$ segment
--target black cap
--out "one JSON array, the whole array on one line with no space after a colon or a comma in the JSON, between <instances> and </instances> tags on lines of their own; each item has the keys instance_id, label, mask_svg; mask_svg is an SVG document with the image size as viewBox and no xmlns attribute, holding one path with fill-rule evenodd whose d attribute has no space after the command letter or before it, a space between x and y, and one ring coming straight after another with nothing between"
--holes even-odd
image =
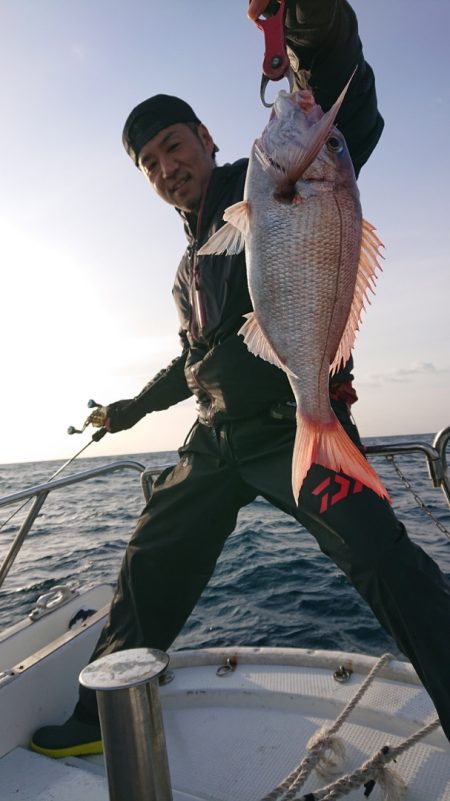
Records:
<instances>
[{"instance_id":1,"label":"black cap","mask_svg":"<svg viewBox=\"0 0 450 801\"><path fill-rule=\"evenodd\" d=\"M200 123L200 121L189 104L177 97L163 94L158 94L142 102L132 110L125 123L122 138L125 149L137 166L140 151L144 145L163 129L173 124L193 122Z\"/></svg>"}]
</instances>

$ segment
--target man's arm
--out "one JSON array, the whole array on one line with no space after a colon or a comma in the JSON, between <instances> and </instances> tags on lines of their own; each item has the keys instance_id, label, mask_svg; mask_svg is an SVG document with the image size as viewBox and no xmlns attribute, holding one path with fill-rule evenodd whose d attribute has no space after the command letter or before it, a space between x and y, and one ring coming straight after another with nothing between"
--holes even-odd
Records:
<instances>
[{"instance_id":1,"label":"man's arm","mask_svg":"<svg viewBox=\"0 0 450 801\"><path fill-rule=\"evenodd\" d=\"M186 383L184 372L187 350L184 350L182 354L176 358L165 368L160 371L149 381L135 398L122 400L109 404L105 409L105 420L96 424L103 425L112 433L131 428L148 413L166 409L191 396L191 392Z\"/></svg>"},{"instance_id":2,"label":"man's arm","mask_svg":"<svg viewBox=\"0 0 450 801\"><path fill-rule=\"evenodd\" d=\"M356 15L346 0L286 0L286 39L289 48L294 55L294 71L299 75L300 70L310 71L309 82L317 103L326 111L332 106L357 66L356 71L335 122L345 137L357 175L377 144L384 126L383 120L378 111L374 76L371 67L365 61L359 36ZM261 12L265 0L253 0L249 7L249 14L254 20L254 13ZM272 0L266 8L267 13L274 12L279 5Z\"/></svg>"}]
</instances>

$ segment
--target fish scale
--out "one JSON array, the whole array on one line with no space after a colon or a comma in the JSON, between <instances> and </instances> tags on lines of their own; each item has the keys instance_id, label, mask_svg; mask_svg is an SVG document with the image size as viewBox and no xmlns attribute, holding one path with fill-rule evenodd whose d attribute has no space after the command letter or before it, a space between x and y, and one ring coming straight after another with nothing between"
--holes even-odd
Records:
<instances>
[{"instance_id":1,"label":"fish scale","mask_svg":"<svg viewBox=\"0 0 450 801\"><path fill-rule=\"evenodd\" d=\"M323 194L318 202L310 201L296 207L287 224L281 209L279 222L273 218L273 225L262 226L261 241L252 243L263 253L257 260L252 259L248 267L249 287L254 307L262 310L265 303L271 303L271 314L263 329L282 359L291 353L291 365L295 374L303 374L311 360L309 351L303 347L296 350L295 345L306 337L317 324L322 326L325 315L341 318L339 324L329 325L333 341L323 349L329 354L330 364L336 350L346 319L348 304L353 294L354 273L345 266L351 261L347 256L338 272L326 268L338 260L343 236L337 215L327 214L326 205L335 205L335 200ZM308 235L302 239L301 231L319 231L325 232L324 219L328 215L332 224L326 226L326 239L318 240L317 236ZM292 362L293 352L307 364L296 367ZM291 244L289 249L280 250L279 238ZM295 258L295 281L292 280L292 271L288 265ZM270 236L270 231L277 231L277 236ZM317 279L312 281L314 272L318 273ZM277 298L276 305L271 300L271 296ZM347 296L343 301L344 289ZM336 296L338 303L333 303Z\"/></svg>"},{"instance_id":2,"label":"fish scale","mask_svg":"<svg viewBox=\"0 0 450 801\"><path fill-rule=\"evenodd\" d=\"M314 102L310 92L279 93L270 119L260 138L254 143L249 161L243 200L226 210L223 218L228 222L199 250L199 255L218 252L235 253L245 247L248 283L253 309L240 331L250 351L286 371L297 405L297 426L292 465L292 489L296 501L308 471L313 463L350 476L385 498L389 497L378 476L338 422L329 400L329 375L350 357L367 294L373 283L378 262L380 244L372 226L363 220L352 163L342 134L332 125L345 93L346 87L330 111L324 114Z\"/></svg>"}]
</instances>

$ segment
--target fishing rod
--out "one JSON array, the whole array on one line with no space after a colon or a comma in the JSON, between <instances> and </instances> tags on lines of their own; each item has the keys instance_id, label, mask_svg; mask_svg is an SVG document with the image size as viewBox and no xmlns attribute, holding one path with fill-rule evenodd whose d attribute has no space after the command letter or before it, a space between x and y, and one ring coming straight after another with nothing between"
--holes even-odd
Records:
<instances>
[{"instance_id":1,"label":"fishing rod","mask_svg":"<svg viewBox=\"0 0 450 801\"><path fill-rule=\"evenodd\" d=\"M103 426L93 433L90 440L60 467L47 479L47 483L51 482L58 476L73 462L94 442L98 442L108 433L108 429ZM70 435L83 433L88 425L92 424L95 418L104 421L105 417L104 406L91 399L87 403L88 408L94 409L98 412L92 412L86 419L82 427L78 429L73 426L68 426L67 433ZM0 531L32 500L29 498L20 506L4 521L0 525Z\"/></svg>"}]
</instances>

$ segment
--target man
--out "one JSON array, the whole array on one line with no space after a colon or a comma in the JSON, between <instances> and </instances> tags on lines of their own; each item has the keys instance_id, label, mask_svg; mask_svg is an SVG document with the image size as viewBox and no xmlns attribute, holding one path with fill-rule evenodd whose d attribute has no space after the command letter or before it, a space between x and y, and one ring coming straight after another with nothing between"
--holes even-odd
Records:
<instances>
[{"instance_id":1,"label":"man","mask_svg":"<svg viewBox=\"0 0 450 801\"><path fill-rule=\"evenodd\" d=\"M222 224L223 210L242 198L247 160L216 168L214 139L187 103L172 96L158 95L138 105L127 118L123 134L125 149L162 199L177 209L185 228L189 245L176 274L174 294L181 322L182 354L152 380L136 398L111 404L93 420L113 432L129 428L149 412L164 409L194 394L197 398L198 418L180 451L180 462L157 478L152 496L127 547L109 617L91 659L114 651L143 646L167 649L180 631L211 576L225 540L233 530L239 509L260 494L296 519L314 535L320 547L342 569L413 664L438 709L446 733L450 738L450 640L447 634L450 617L450 584L426 554L412 543L388 503L366 487L324 510L315 489L325 481L336 482L335 474L313 464L301 490L298 507L291 493L290 474L296 423L290 386L283 371L250 354L237 332L251 307L247 287L244 254L198 257L197 251ZM287 37L293 58L310 71L310 83L320 106L328 109L358 65L337 121L346 138L357 174L381 135L383 123L377 109L373 72L363 59L355 15L345 0L290 0L286 19ZM95 695L83 687L73 716L61 726L48 726L35 733L32 748L52 756L101 751ZM361 447L357 430L350 420L349 404L355 400L350 363L334 379L329 391L333 408L350 437ZM253 0L248 11L253 19L266 4L263 0Z\"/></svg>"}]
</instances>

